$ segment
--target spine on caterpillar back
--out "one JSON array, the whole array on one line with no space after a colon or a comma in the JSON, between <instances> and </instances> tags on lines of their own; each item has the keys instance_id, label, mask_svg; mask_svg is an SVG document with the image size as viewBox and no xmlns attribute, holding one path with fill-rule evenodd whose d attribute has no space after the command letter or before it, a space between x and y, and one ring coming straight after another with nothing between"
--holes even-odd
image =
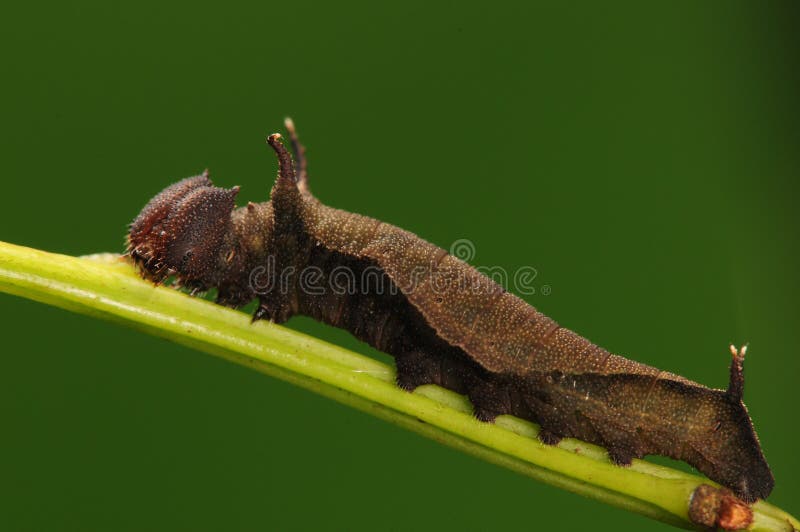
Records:
<instances>
[{"instance_id":1,"label":"spine on caterpillar back","mask_svg":"<svg viewBox=\"0 0 800 532\"><path fill-rule=\"evenodd\" d=\"M227 190L214 187L206 174L176 183L151 200L131 226L128 251L145 276L158 282L173 274L181 285L197 290L218 287L218 302L238 308L258 296L260 304L253 318L281 322L299 313L345 329L396 359L399 384L408 390L425 383L439 384L469 396L480 419L491 420L499 414L512 414L541 424L541 440L551 444L568 435L605 446L612 460L622 465L647 454L659 454L686 461L748 501L768 496L774 482L742 400L744 351L734 353L728 390L717 390L612 354L555 322L463 262L413 234L377 220L321 205L309 192L304 158L299 158L299 175L277 134L268 139L279 156L280 170L269 202L233 210L237 188ZM304 152L290 126L296 154Z\"/></svg>"}]
</instances>

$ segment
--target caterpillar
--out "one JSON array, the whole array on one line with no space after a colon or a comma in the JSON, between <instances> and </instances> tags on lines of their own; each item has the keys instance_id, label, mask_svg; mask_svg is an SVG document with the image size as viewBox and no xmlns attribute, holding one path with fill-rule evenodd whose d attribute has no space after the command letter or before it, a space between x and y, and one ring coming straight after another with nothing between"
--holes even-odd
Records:
<instances>
[{"instance_id":1,"label":"caterpillar","mask_svg":"<svg viewBox=\"0 0 800 532\"><path fill-rule=\"evenodd\" d=\"M747 502L767 497L775 484L742 398L744 349L733 349L728 389L712 389L682 377L614 354L560 325L450 253L409 232L379 220L325 206L310 192L305 151L290 120L286 124L294 159L277 133L266 140L278 157L279 168L269 201L235 208L238 187L227 189L214 187L207 172L172 184L150 200L129 227L127 253L145 278L159 284L172 277L175 284L196 292L217 288L216 302L236 308L258 299L253 321L267 319L280 324L298 313L345 330L396 360L398 386L410 391L423 384L436 384L468 396L477 418L491 423L500 414L511 414L540 424L539 440L552 445L569 436L603 446L613 462L622 466L651 453L685 461ZM336 286L341 273L362 281L356 289Z\"/></svg>"}]
</instances>

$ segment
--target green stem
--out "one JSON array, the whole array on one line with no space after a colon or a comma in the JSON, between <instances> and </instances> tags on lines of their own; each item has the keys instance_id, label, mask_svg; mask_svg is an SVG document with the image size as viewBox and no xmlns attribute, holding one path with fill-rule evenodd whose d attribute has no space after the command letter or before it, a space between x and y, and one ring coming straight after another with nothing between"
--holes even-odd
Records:
<instances>
[{"instance_id":1,"label":"green stem","mask_svg":"<svg viewBox=\"0 0 800 532\"><path fill-rule=\"evenodd\" d=\"M131 265L113 254L78 258L59 255L0 242L0 290L77 312L117 322L202 350L295 384L354 407L465 452L539 480L682 528L697 528L688 521L688 498L701 483L714 484L706 479L639 460L626 469L610 464L603 449L568 438L556 447L545 446L535 439L537 426L509 416L501 416L494 425L476 421L465 398L436 386L423 386L411 395L394 386L394 370L382 363L266 321L251 324L249 316L165 287L156 287L138 277ZM768 531L800 529L800 522L781 510L762 501L754 505L755 521L750 529Z\"/></svg>"}]
</instances>

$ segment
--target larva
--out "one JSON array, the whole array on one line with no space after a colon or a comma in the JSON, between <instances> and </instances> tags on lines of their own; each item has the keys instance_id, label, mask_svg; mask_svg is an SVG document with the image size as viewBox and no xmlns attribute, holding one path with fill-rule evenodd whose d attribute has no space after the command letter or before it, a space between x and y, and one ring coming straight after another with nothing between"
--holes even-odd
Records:
<instances>
[{"instance_id":1,"label":"larva","mask_svg":"<svg viewBox=\"0 0 800 532\"><path fill-rule=\"evenodd\" d=\"M279 159L279 172L268 202L234 208L238 189L215 188L206 173L174 183L152 199L130 226L128 252L145 277L159 283L174 275L177 284L196 290L218 289L217 302L237 308L258 297L259 305L253 318L282 322L299 313L343 329L396 359L398 385L408 390L432 382L468 396L479 419L490 422L499 414L511 414L541 424L540 440L555 445L562 437L573 437L604 446L615 464L628 465L633 458L655 453L685 461L749 502L767 497L775 483L742 400L744 350L733 350L728 389L714 390L679 376L612 354L556 323L467 264L409 232L374 219L322 205L309 191L304 153L290 121L286 121L299 169L276 133L267 138ZM336 282L342 272L361 282L343 289Z\"/></svg>"}]
</instances>

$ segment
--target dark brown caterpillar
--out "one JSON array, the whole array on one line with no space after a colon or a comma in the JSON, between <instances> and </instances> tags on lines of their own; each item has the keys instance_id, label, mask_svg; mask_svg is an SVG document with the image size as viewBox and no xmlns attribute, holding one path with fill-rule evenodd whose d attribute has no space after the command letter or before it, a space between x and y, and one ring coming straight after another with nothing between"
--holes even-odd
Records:
<instances>
[{"instance_id":1,"label":"dark brown caterpillar","mask_svg":"<svg viewBox=\"0 0 800 532\"><path fill-rule=\"evenodd\" d=\"M279 158L279 174L268 202L234 208L238 187L229 190L214 187L206 173L179 182L165 189L148 203L130 227L128 252L145 277L158 283L173 275L177 283L195 290L218 289L217 302L236 308L258 297L260 305L252 318L282 322L299 313L343 329L396 359L398 385L408 390L432 382L469 396L478 419L490 421L500 414L512 414L541 424L540 440L551 445L568 436L603 445L614 462L623 466L646 454L659 454L686 461L748 502L767 497L775 483L742 400L744 349L733 352L728 390L713 390L679 376L614 355L556 323L467 264L409 232L374 219L325 206L309 193L303 146L299 144L291 122L286 121L299 167L298 173L277 133L267 139ZM342 271L346 281L361 280L355 288L338 283Z\"/></svg>"}]
</instances>

